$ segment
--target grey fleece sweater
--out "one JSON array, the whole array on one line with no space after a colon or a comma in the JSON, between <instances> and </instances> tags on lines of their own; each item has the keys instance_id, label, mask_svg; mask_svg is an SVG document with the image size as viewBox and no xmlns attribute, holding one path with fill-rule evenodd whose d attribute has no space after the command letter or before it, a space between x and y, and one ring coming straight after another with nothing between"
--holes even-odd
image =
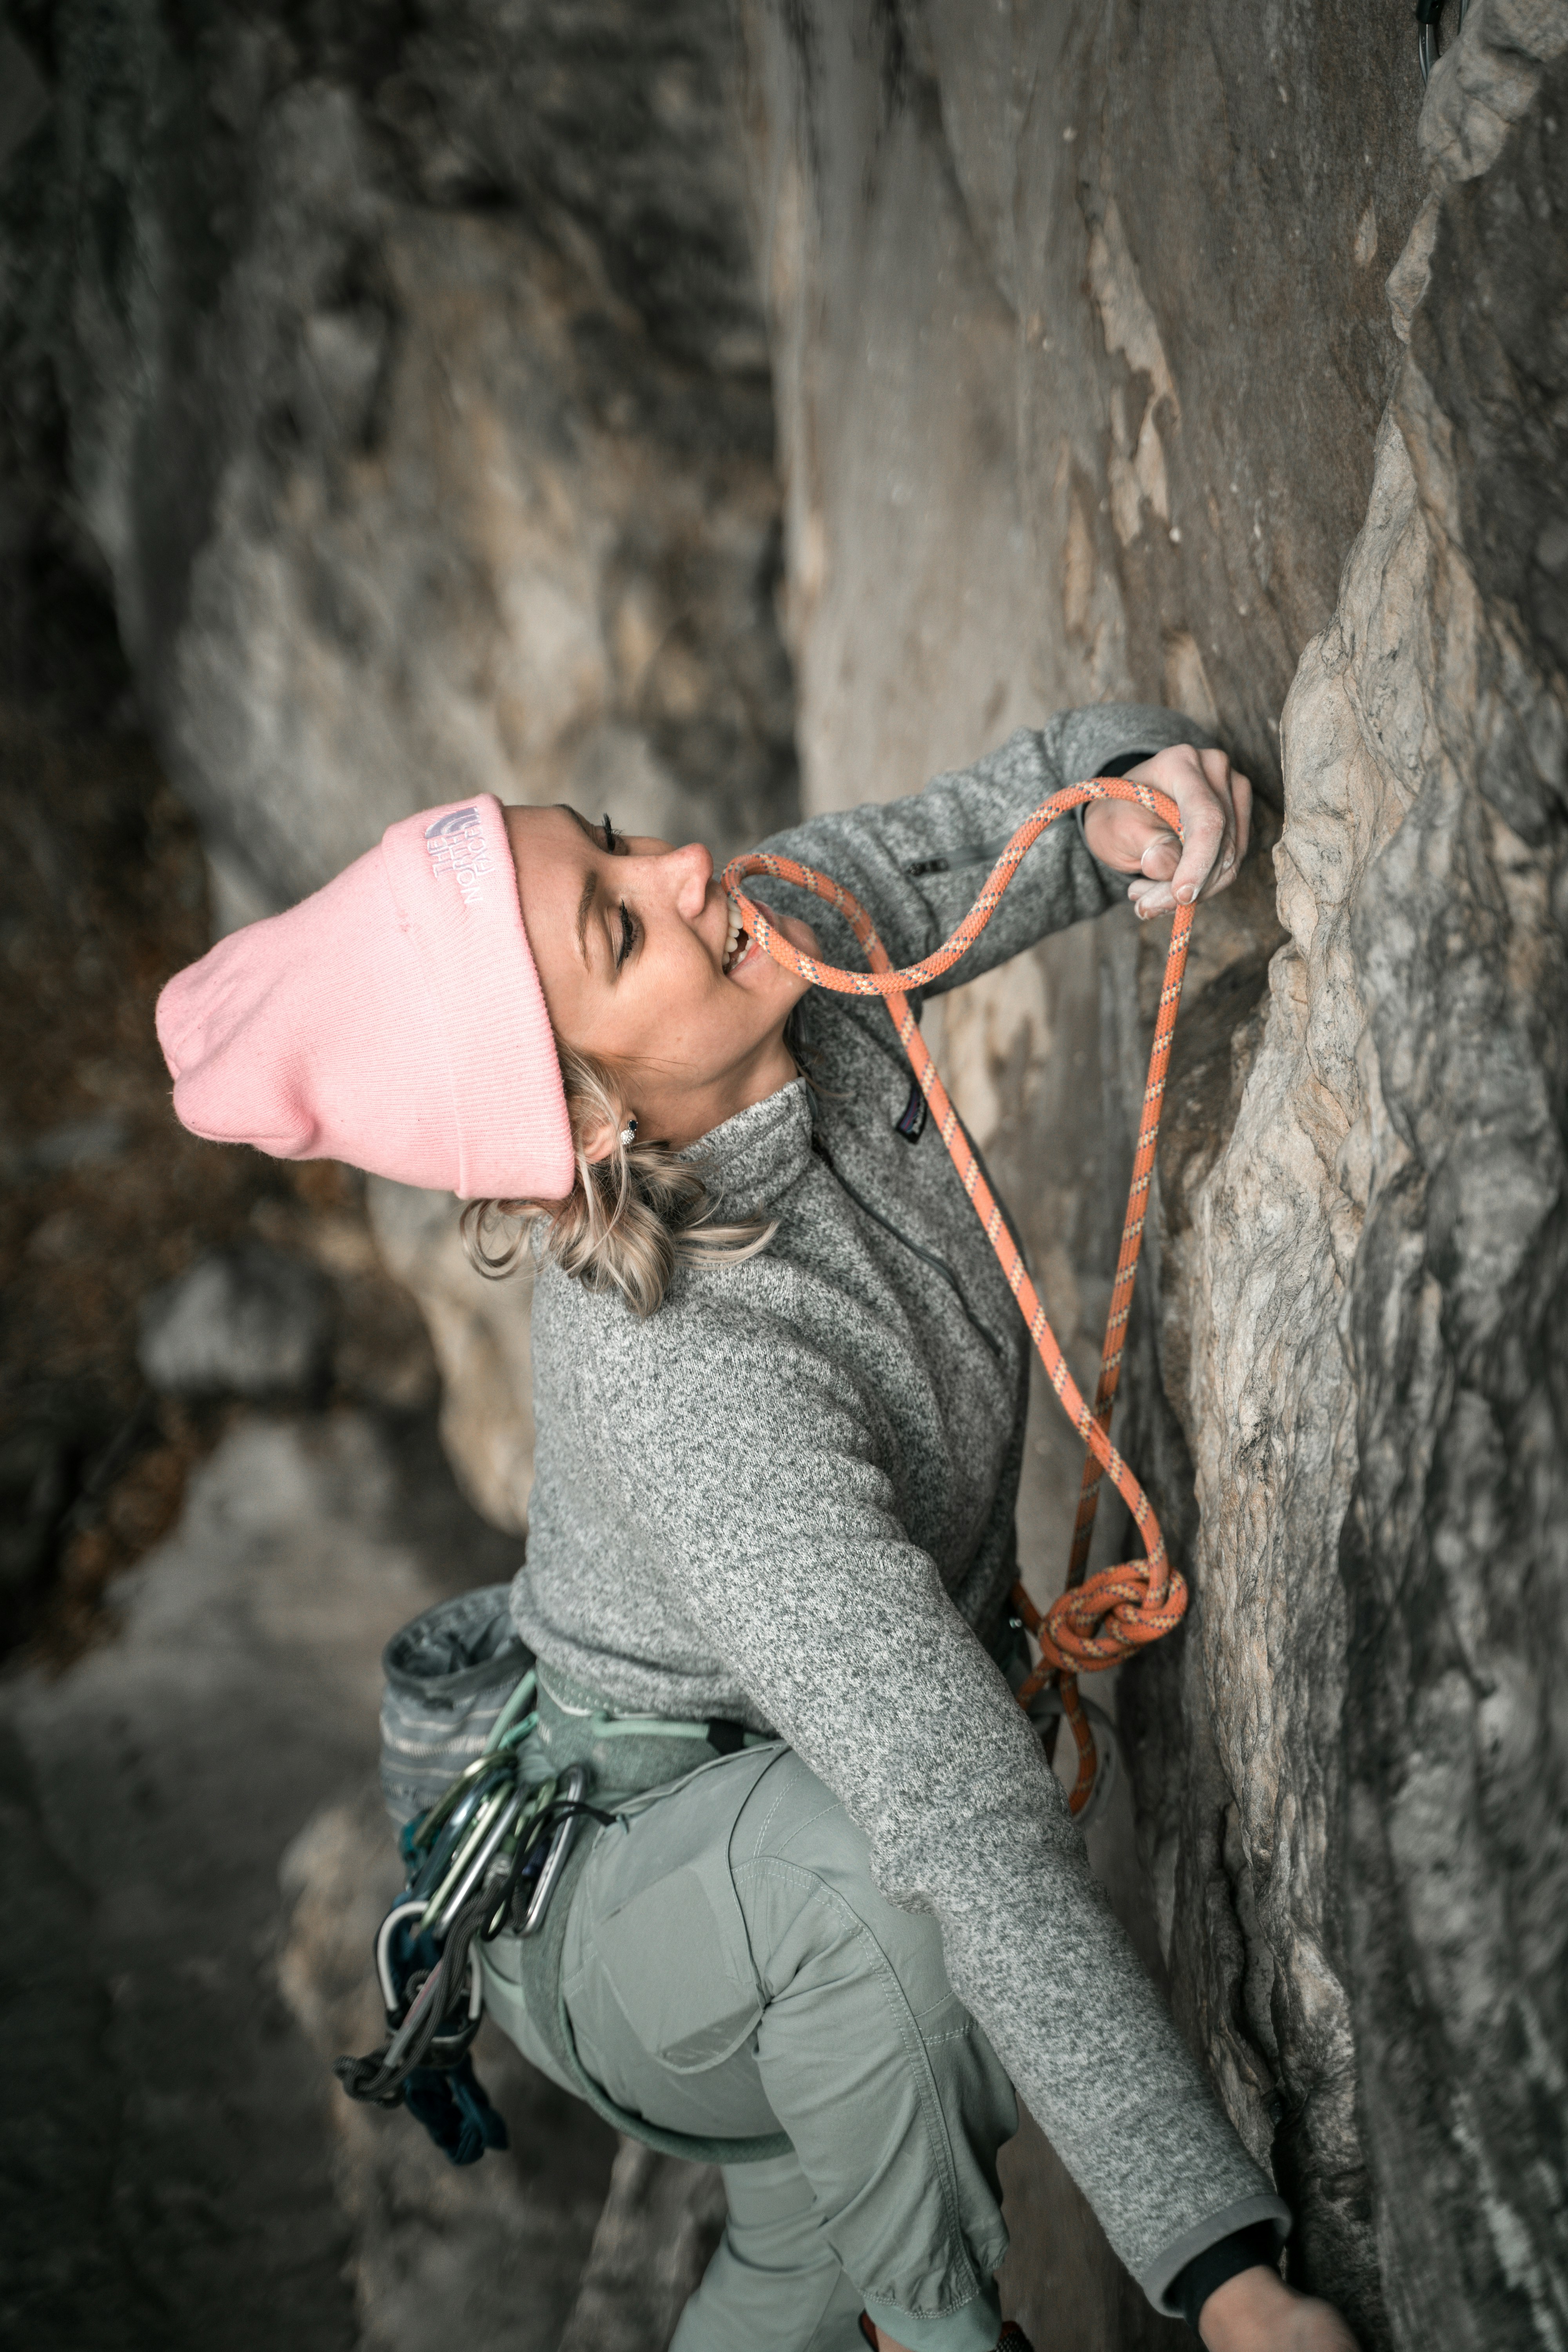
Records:
<instances>
[{"instance_id":1,"label":"grey fleece sweater","mask_svg":"<svg viewBox=\"0 0 1568 2352\"><path fill-rule=\"evenodd\" d=\"M1027 1391L1027 1340L1016 1307L933 1126L912 1146L895 1131L910 1075L880 1003L815 992L805 1008L815 1088L799 1080L720 1127L700 1146L721 1211L779 1220L767 1252L742 1265L679 1273L663 1307L645 1322L545 1265L537 1279L532 1326L537 1443L527 1562L514 1584L513 1615L529 1644L622 1711L738 1718L787 1738L868 1834L877 1883L892 1901L937 1915L951 1977L1132 2271L1157 2305L1184 2263L1228 2231L1289 2212L1243 2149L1091 1876L1060 1790L991 1654L1016 1572L1015 1516ZM1009 833L1053 790L1192 733L1173 714L1121 706L1070 713L904 801L813 821L768 844L838 877L867 905L896 964L925 956L967 908ZM957 980L969 979L1121 896L1069 819L1037 843ZM766 897L814 922L831 961L863 961L847 926L805 894L769 883Z\"/></svg>"}]
</instances>

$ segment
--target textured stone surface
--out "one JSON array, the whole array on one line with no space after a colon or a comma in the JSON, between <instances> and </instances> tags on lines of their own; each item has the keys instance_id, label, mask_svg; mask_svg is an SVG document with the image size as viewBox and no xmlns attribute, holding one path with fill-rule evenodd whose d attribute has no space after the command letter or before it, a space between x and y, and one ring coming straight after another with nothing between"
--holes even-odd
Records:
<instances>
[{"instance_id":1,"label":"textured stone surface","mask_svg":"<svg viewBox=\"0 0 1568 2352\"><path fill-rule=\"evenodd\" d=\"M13 274L10 374L64 407L75 508L106 562L145 709L171 775L202 817L231 921L315 886L407 809L482 789L520 800L613 795L627 826L738 838L794 805L790 684L772 612L777 509L766 355L746 245L723 0L685 0L678 8L471 5L418 20L387 6L220 11L184 25L137 1L120 8L58 7L30 26L56 77L53 110L15 163L7 200L11 250L54 263Z\"/></svg>"},{"instance_id":2,"label":"textured stone surface","mask_svg":"<svg viewBox=\"0 0 1568 2352\"><path fill-rule=\"evenodd\" d=\"M1487 3L1435 77L1420 125L1405 24L1343 17L1139 13L746 10L752 129L789 488L790 614L808 805L898 791L1046 701L1108 692L1163 695L1213 723L1287 814L1279 863L1284 957L1263 866L1201 922L1173 1079L1124 1433L1195 1576L1192 1628L1128 1687L1151 1923L1177 2005L1245 2134L1300 2205L1295 2273L1344 2297L1369 2343L1563 2341L1562 1737L1543 1697L1563 1627L1554 1466L1566 1452L1552 1340L1562 1212L1560 800L1563 768L1560 101L1537 88L1564 12ZM962 1106L1018 1207L1070 1353L1091 1350L1163 940L1110 921L952 1000L940 1045ZM1025 1531L1048 1589L1075 1467L1048 1419L1037 1433ZM1087 2339L1134 2341L1141 2322L1078 2270ZM1058 2283L1019 2252L1014 2274L1024 2315L1058 2309ZM1303 651L1279 766L1269 725ZM1068 2214L1030 2181L1058 2236Z\"/></svg>"},{"instance_id":3,"label":"textured stone surface","mask_svg":"<svg viewBox=\"0 0 1568 2352\"><path fill-rule=\"evenodd\" d=\"M0 199L0 245L16 257L0 309L0 375L6 386L0 530L20 531L52 473L79 553L107 565L143 710L168 772L201 820L222 929L314 887L407 810L481 789L517 802L566 798L633 831L709 841L722 856L795 812L792 683L774 615L780 529L767 345L749 249L726 0L661 8L474 3L421 22L384 6L222 12L184 28L136 0L127 6L22 12L54 97L18 52L16 132ZM468 1487L500 1524L521 1527L531 1473L526 1313L471 1312L438 1224L413 1200L397 1213L397 1260L428 1312L448 1380L446 1430Z\"/></svg>"},{"instance_id":4,"label":"textured stone surface","mask_svg":"<svg viewBox=\"0 0 1568 2352\"><path fill-rule=\"evenodd\" d=\"M319 1383L325 1368L329 1324L327 1286L315 1267L260 1243L249 1242L206 1254L184 1274L150 1295L142 1307L139 1351L142 1367L154 1389L193 1396L236 1395L259 1399L301 1394Z\"/></svg>"},{"instance_id":5,"label":"textured stone surface","mask_svg":"<svg viewBox=\"0 0 1568 2352\"><path fill-rule=\"evenodd\" d=\"M479 2064L510 2126L513 2153L457 2174L406 2117L353 2108L326 2071L340 2051L373 2047L380 2020L369 1977L370 1936L398 1873L374 1774L380 1645L396 1625L447 1590L503 1574L505 1544L353 1412L312 1423L242 1421L195 1477L182 1527L119 1589L116 1634L62 1680L31 1672L0 1690L0 1836L15 1914L3 1960L5 2114L0 2149L8 2224L0 2268L0 2330L45 2352L298 2345L310 2352L447 2347L457 2309L468 2344L553 2352L573 2305L609 2176L614 2137L495 2040Z\"/></svg>"},{"instance_id":6,"label":"textured stone surface","mask_svg":"<svg viewBox=\"0 0 1568 2352\"><path fill-rule=\"evenodd\" d=\"M814 805L887 793L1060 701L1130 692L1224 719L1251 772L1278 784L1277 716L1302 645L1331 612L1341 560L1365 507L1373 439L1394 353L1381 283L1421 198L1413 36L1400 16L1334 4L1308 13L1208 1L1178 11L1050 5L783 6L746 0L749 112L787 469L790 637L799 667L803 774Z\"/></svg>"},{"instance_id":7,"label":"textured stone surface","mask_svg":"<svg viewBox=\"0 0 1568 2352\"><path fill-rule=\"evenodd\" d=\"M1394 281L1411 343L1379 441L1373 493L1331 625L1307 650L1284 714L1286 824L1276 859L1288 944L1272 963L1267 1027L1239 1040L1247 1081L1218 1165L1184 1171L1194 1233L1164 1296L1167 1325L1191 1327L1166 1373L1196 1461L1198 1614L1184 1653L1144 1682L1145 1761L1167 1780L1152 1843L1171 1964L1238 2116L1301 2205L1301 2268L1344 2284L1368 2341L1533 2347L1564 2341L1564 1730L1554 1698L1568 1600L1563 1507L1564 971L1562 887L1568 709L1556 554L1563 493L1564 112L1568 11L1483 5L1434 79L1422 129L1436 190Z\"/></svg>"},{"instance_id":8,"label":"textured stone surface","mask_svg":"<svg viewBox=\"0 0 1568 2352\"><path fill-rule=\"evenodd\" d=\"M560 2352L647 2352L668 2344L685 2302L699 2280L723 2229L724 2201L721 2179L716 2170L658 2156L638 2141L622 2138L572 2315L561 2338Z\"/></svg>"},{"instance_id":9,"label":"textured stone surface","mask_svg":"<svg viewBox=\"0 0 1568 2352\"><path fill-rule=\"evenodd\" d=\"M525 1269L500 1283L479 1274L468 1260L458 1228L459 1209L452 1197L372 1178L366 1197L372 1223L384 1264L416 1297L435 1348L442 1377L441 1428L448 1454L472 1500L496 1526L521 1533L525 1526L533 1458L529 1274Z\"/></svg>"}]
</instances>

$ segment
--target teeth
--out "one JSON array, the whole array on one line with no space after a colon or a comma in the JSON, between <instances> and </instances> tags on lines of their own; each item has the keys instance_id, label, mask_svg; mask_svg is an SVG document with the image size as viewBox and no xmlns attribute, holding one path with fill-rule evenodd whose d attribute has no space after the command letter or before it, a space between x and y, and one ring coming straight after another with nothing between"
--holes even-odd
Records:
<instances>
[{"instance_id":1,"label":"teeth","mask_svg":"<svg viewBox=\"0 0 1568 2352\"><path fill-rule=\"evenodd\" d=\"M727 930L721 967L727 972L734 957L742 933L742 924L731 904L727 908Z\"/></svg>"}]
</instances>

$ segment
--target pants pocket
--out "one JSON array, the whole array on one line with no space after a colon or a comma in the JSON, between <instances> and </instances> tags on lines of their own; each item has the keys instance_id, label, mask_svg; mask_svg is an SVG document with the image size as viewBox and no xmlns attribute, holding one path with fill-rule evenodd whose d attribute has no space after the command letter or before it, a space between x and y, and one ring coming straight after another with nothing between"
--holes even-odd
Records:
<instances>
[{"instance_id":1,"label":"pants pocket","mask_svg":"<svg viewBox=\"0 0 1568 2352\"><path fill-rule=\"evenodd\" d=\"M675 1870L594 1922L591 1938L605 1984L640 2046L673 2073L698 2073L721 2063L754 2032L764 2004L750 1967L738 1974L727 1961L724 1937L699 1870L688 1866Z\"/></svg>"}]
</instances>

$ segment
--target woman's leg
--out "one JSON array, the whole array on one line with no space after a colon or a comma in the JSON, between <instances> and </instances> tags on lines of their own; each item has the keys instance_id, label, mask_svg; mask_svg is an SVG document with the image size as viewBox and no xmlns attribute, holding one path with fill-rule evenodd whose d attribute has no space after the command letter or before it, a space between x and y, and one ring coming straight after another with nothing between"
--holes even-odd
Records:
<instances>
[{"instance_id":1,"label":"woman's leg","mask_svg":"<svg viewBox=\"0 0 1568 2352\"><path fill-rule=\"evenodd\" d=\"M889 1906L871 1882L864 1841L822 1783L786 1751L762 1776L709 1772L601 1840L574 1902L564 1986L581 2059L620 2105L669 2129L726 2133L787 2131L798 2169L731 2168L731 2229L691 2312L693 2328L724 2322L728 2352L840 2352L839 2320L863 2304L890 2340L912 2352L992 2352L1002 2324L992 2276L1005 2250L994 2154L1017 2126L1014 2093L988 2043L948 1985L935 1921ZM853 2295L839 2294L837 2273L856 2283Z\"/></svg>"},{"instance_id":2,"label":"woman's leg","mask_svg":"<svg viewBox=\"0 0 1568 2352\"><path fill-rule=\"evenodd\" d=\"M858 2322L863 2300L824 2238L811 2188L795 2155L765 2162L729 2167L723 2172L729 2215L723 2239L678 2326L670 2352L866 2352Z\"/></svg>"},{"instance_id":3,"label":"woman's leg","mask_svg":"<svg viewBox=\"0 0 1568 2352\"><path fill-rule=\"evenodd\" d=\"M910 2352L993 2352L1002 2324L994 2275L1007 2248L994 2158L1017 2124L1016 2095L989 2043L949 1985L935 1919L889 1905L871 1880L865 1841L826 1788L791 1753L759 1784L739 1817L731 1844L731 1870L766 1998L755 2045L762 2084L810 2183L824 2234L885 2337Z\"/></svg>"}]
</instances>

